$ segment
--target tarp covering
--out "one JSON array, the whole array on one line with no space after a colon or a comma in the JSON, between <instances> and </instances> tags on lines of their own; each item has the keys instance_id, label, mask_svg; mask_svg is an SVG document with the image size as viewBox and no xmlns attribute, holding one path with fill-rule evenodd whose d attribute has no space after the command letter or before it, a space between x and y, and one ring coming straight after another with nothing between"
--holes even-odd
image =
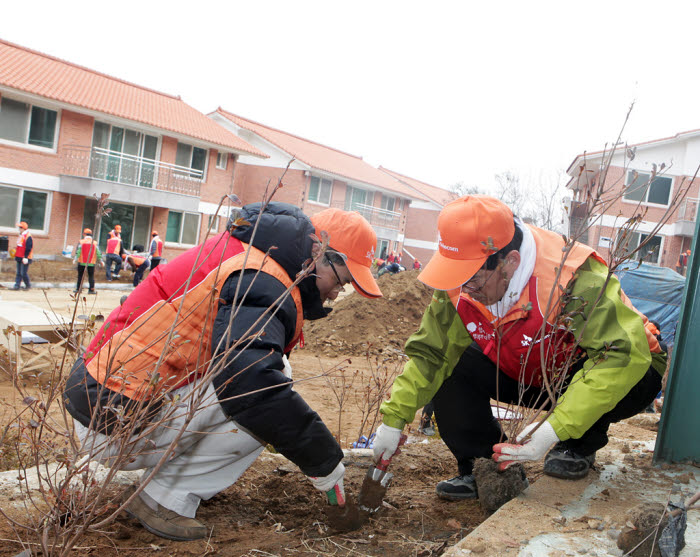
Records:
<instances>
[{"instance_id":1,"label":"tarp covering","mask_svg":"<svg viewBox=\"0 0 700 557\"><path fill-rule=\"evenodd\" d=\"M624 291L638 310L647 316L649 320L659 324L662 338L670 348L674 344L676 329L679 320L686 278L669 268L656 266L645 263L627 262L619 268L616 272Z\"/></svg>"}]
</instances>

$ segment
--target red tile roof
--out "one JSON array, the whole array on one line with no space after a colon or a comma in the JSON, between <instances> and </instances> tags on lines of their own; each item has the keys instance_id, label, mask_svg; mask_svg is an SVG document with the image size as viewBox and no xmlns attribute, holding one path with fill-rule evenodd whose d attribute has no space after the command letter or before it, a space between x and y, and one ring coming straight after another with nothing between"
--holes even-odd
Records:
<instances>
[{"instance_id":1,"label":"red tile roof","mask_svg":"<svg viewBox=\"0 0 700 557\"><path fill-rule=\"evenodd\" d=\"M390 170L380 166L379 169L383 171L411 187L441 206L445 205L459 196L453 192L440 188Z\"/></svg>"},{"instance_id":2,"label":"red tile roof","mask_svg":"<svg viewBox=\"0 0 700 557\"><path fill-rule=\"evenodd\" d=\"M358 182L375 186L409 199L427 200L425 196L402 183L385 173L365 162L362 158L265 125L236 115L219 107L216 112L235 124L256 134L310 167Z\"/></svg>"},{"instance_id":3,"label":"red tile roof","mask_svg":"<svg viewBox=\"0 0 700 557\"><path fill-rule=\"evenodd\" d=\"M151 90L0 39L0 86L36 95L70 105L149 125L162 130L176 133L236 151L263 157L268 156L226 130L198 111L185 103L178 97Z\"/></svg>"}]
</instances>

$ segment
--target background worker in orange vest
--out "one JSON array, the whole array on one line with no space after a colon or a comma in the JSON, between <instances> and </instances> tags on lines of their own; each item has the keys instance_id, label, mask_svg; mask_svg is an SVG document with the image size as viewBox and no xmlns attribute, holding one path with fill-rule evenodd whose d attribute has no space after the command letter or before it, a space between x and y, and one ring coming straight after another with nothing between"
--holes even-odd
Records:
<instances>
[{"instance_id":1,"label":"background worker in orange vest","mask_svg":"<svg viewBox=\"0 0 700 557\"><path fill-rule=\"evenodd\" d=\"M438 218L439 248L417 278L436 290L417 331L404 346L409 360L393 383L391 397L379 407L384 419L374 441L374 459L391 457L397 449L403 426L413 421L416 411L432 399L440 435L456 459L459 475L436 485L437 496L452 501L479 497L473 474L474 459L491 457L503 469L515 462L544 460L544 474L570 480L586 477L595 459L596 451L607 444L609 425L643 411L659 392L667 358L647 319L633 308L620 289L619 282L593 248L575 243L562 263L565 242L558 234L525 224L502 202L489 196L465 196L445 205ZM555 406L547 417L538 417L509 442L491 411L490 399L537 408ZM549 402L548 388L554 390L555 404ZM559 377L564 384L551 387ZM542 354L554 357L541 360Z\"/></svg>"},{"instance_id":2,"label":"background worker in orange vest","mask_svg":"<svg viewBox=\"0 0 700 557\"><path fill-rule=\"evenodd\" d=\"M143 253L143 245L138 244L133 246L134 250L131 254L127 254L126 260L134 274L133 277L133 285L134 287L138 286L141 281L146 270L148 270L150 264L146 253Z\"/></svg>"},{"instance_id":3,"label":"background worker in orange vest","mask_svg":"<svg viewBox=\"0 0 700 557\"><path fill-rule=\"evenodd\" d=\"M121 226L117 224L109 234L109 238L107 242L105 259L106 259L105 269L107 282L113 279L118 279L122 264L122 256L124 252L121 237ZM114 264L114 270L111 269Z\"/></svg>"},{"instance_id":4,"label":"background worker in orange vest","mask_svg":"<svg viewBox=\"0 0 700 557\"><path fill-rule=\"evenodd\" d=\"M152 234L152 238L149 250L150 268L152 272L159 264L161 262L163 246L163 241L160 239L157 231L153 229Z\"/></svg>"},{"instance_id":5,"label":"background worker in orange vest","mask_svg":"<svg viewBox=\"0 0 700 557\"><path fill-rule=\"evenodd\" d=\"M370 269L377 238L370 224L358 213L329 208L309 218L293 205L271 202L262 211L260 203L242 207L239 224L231 222L226 230L175 258L141 283L108 318L82 357L77 360L66 383L65 400L83 447L105 447L92 457L105 462L125 448L120 442L128 431L135 444L148 443L121 462L123 469L143 469L143 478L152 477L127 508L150 532L176 541L207 537L208 527L195 518L199 504L233 484L256 459L268 443L297 466L336 511L345 505L343 452L328 427L293 387L292 372L287 357L301 338L303 320L326 317L325 300L334 300L349 283L359 294L371 298L382 296ZM294 281L312 256L317 258L313 272L294 285ZM318 239L328 234L329 246L324 253ZM212 363L214 373L202 377ZM147 411L142 411L144 401L151 401ZM169 335L174 326L179 334ZM177 450L168 449L176 441Z\"/></svg>"},{"instance_id":6,"label":"background worker in orange vest","mask_svg":"<svg viewBox=\"0 0 700 557\"><path fill-rule=\"evenodd\" d=\"M22 287L27 290L31 288L30 280L28 274L28 268L32 261L33 243L33 239L28 229L28 224L23 221L18 224L19 233L15 250L16 271L15 284L12 290L19 290L22 280L26 286Z\"/></svg>"},{"instance_id":7,"label":"background worker in orange vest","mask_svg":"<svg viewBox=\"0 0 700 557\"><path fill-rule=\"evenodd\" d=\"M95 264L98 262L103 266L102 255L96 241L93 240L91 229L85 228L83 232L84 237L79 242L74 261L77 262L77 281L74 293L78 293L81 288L84 274L87 269L89 287L88 294L96 294L95 288L94 273Z\"/></svg>"}]
</instances>

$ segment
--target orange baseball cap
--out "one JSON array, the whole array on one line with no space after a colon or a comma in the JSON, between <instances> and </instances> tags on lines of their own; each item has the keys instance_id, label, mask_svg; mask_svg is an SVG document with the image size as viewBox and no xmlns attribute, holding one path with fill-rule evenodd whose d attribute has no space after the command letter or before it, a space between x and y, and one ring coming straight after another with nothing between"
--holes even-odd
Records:
<instances>
[{"instance_id":1,"label":"orange baseball cap","mask_svg":"<svg viewBox=\"0 0 700 557\"><path fill-rule=\"evenodd\" d=\"M489 256L506 246L513 238L515 230L512 211L500 200L485 195L467 195L451 202L444 207L438 216L438 249L418 277L420 281L437 290L449 290L460 287L472 277L482 266Z\"/></svg>"},{"instance_id":2,"label":"orange baseball cap","mask_svg":"<svg viewBox=\"0 0 700 557\"><path fill-rule=\"evenodd\" d=\"M26 230L27 228L28 230L28 224L26 222L22 221L23 222L19 222L17 226Z\"/></svg>"},{"instance_id":3,"label":"orange baseball cap","mask_svg":"<svg viewBox=\"0 0 700 557\"><path fill-rule=\"evenodd\" d=\"M375 247L377 243L377 236L368 221L359 212L328 208L311 217L316 233L320 237L321 232L325 231L328 235L330 247L346 256L346 264L353 277L352 283L356 291L363 296L369 298L375 298L383 296L370 270L375 253Z\"/></svg>"},{"instance_id":4,"label":"orange baseball cap","mask_svg":"<svg viewBox=\"0 0 700 557\"><path fill-rule=\"evenodd\" d=\"M121 232L122 229L120 225L118 224L114 226L114 229L119 232Z\"/></svg>"},{"instance_id":5,"label":"orange baseball cap","mask_svg":"<svg viewBox=\"0 0 700 557\"><path fill-rule=\"evenodd\" d=\"M157 236L158 234L159 233L155 230L152 231L152 236Z\"/></svg>"},{"instance_id":6,"label":"orange baseball cap","mask_svg":"<svg viewBox=\"0 0 700 557\"><path fill-rule=\"evenodd\" d=\"M88 228L85 228L83 232L83 234L88 235L92 235L92 230Z\"/></svg>"}]
</instances>

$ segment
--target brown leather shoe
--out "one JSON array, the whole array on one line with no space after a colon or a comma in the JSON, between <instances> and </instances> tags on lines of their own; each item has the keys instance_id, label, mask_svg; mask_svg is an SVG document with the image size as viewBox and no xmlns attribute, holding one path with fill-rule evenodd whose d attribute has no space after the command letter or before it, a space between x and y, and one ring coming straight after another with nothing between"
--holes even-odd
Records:
<instances>
[{"instance_id":1,"label":"brown leather shoe","mask_svg":"<svg viewBox=\"0 0 700 557\"><path fill-rule=\"evenodd\" d=\"M143 527L152 533L161 537L177 541L189 541L204 538L207 534L208 529L204 524L195 519L182 516L158 504L157 510L151 509L143 500L139 494L126 508L128 513L139 521Z\"/></svg>"}]
</instances>

